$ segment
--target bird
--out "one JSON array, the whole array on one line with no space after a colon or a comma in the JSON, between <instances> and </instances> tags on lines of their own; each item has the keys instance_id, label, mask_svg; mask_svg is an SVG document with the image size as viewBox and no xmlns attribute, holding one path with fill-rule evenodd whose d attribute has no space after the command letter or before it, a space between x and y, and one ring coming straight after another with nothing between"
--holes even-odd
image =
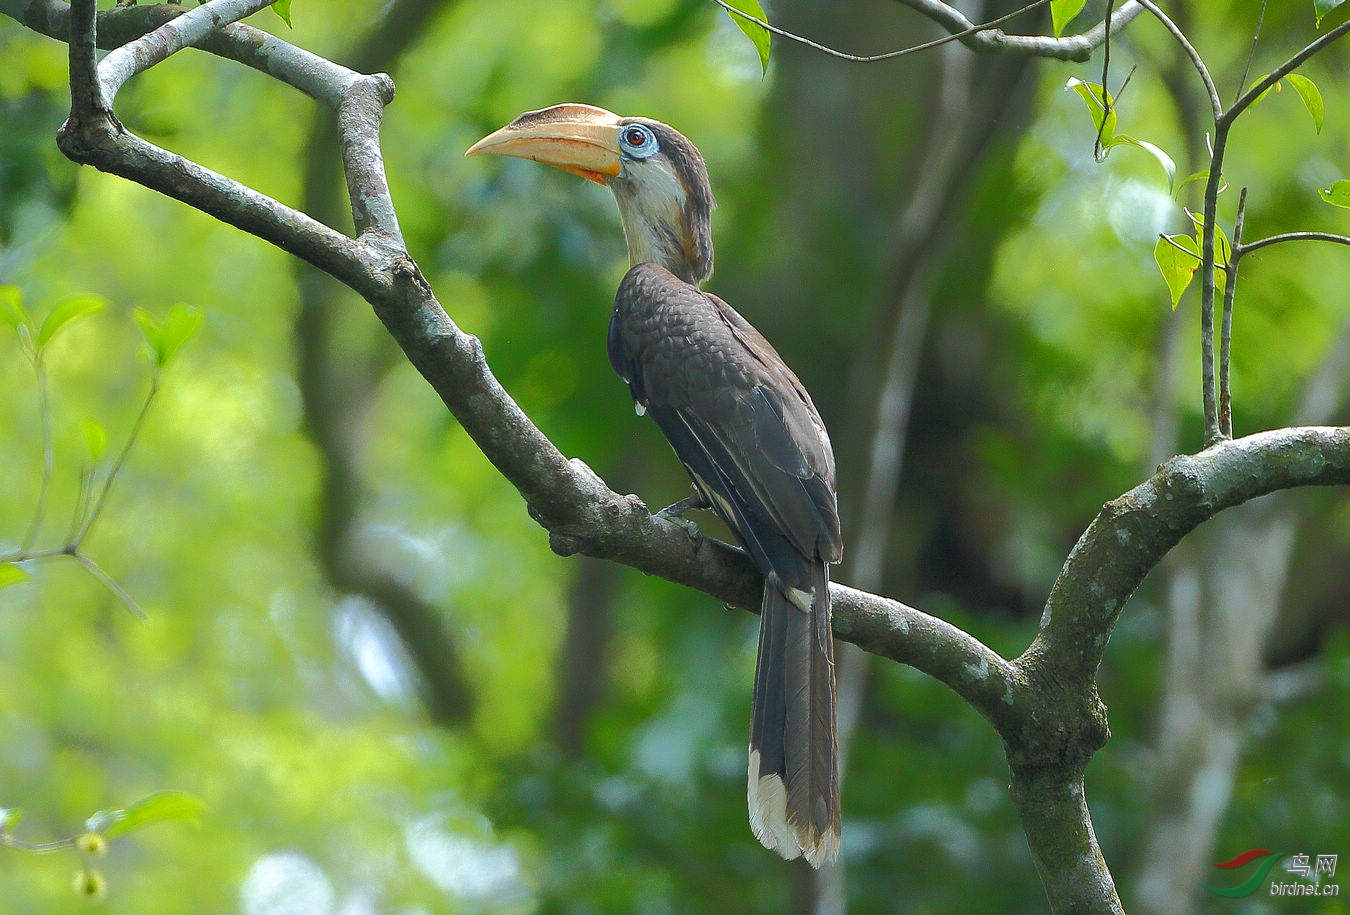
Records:
<instances>
[{"instance_id":1,"label":"bird","mask_svg":"<svg viewBox=\"0 0 1350 915\"><path fill-rule=\"evenodd\" d=\"M765 846L789 861L800 857L816 868L835 863L840 850L841 820L829 566L843 558L834 456L827 430L806 389L770 343L725 301L701 288L714 267L711 222L714 200L704 159L694 144L673 128L654 119L621 116L591 105L568 103L526 112L474 144L465 154L519 157L550 165L608 187L618 205L631 265L617 289L608 332L608 356L613 368L629 388L638 414L652 417L692 479L694 496L664 511L678 516L690 508L712 509L731 530L764 579L750 730L747 797L752 833Z\"/></svg>"}]
</instances>

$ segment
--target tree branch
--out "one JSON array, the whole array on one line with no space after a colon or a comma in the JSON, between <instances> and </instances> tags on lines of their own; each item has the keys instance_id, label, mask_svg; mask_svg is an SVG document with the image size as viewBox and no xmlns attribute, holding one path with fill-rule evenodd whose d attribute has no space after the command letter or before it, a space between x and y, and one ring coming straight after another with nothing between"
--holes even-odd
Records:
<instances>
[{"instance_id":1,"label":"tree branch","mask_svg":"<svg viewBox=\"0 0 1350 915\"><path fill-rule=\"evenodd\" d=\"M1092 683L1109 635L1126 602L1152 568L1185 535L1222 510L1275 491L1305 486L1350 484L1350 427L1312 427L1285 428L1223 442L1198 454L1177 456L1164 463L1152 477L1104 506L1072 550L1048 598L1038 635L1017 664L1043 666L1078 684Z\"/></svg>"},{"instance_id":2,"label":"tree branch","mask_svg":"<svg viewBox=\"0 0 1350 915\"><path fill-rule=\"evenodd\" d=\"M449 618L356 543L364 490L360 461L360 428L352 414L363 414L377 379L375 372L352 368L351 348L338 331L341 296L339 284L301 261L295 260L300 307L294 328L298 383L304 407L305 424L320 457L322 470L314 546L320 566L334 590L363 596L394 627L415 670L423 706L434 721L454 725L471 717L474 695L464 670L460 645ZM358 230L401 247L401 235L379 164L368 151L377 150L380 110L351 104L339 120L318 111L304 150L304 210L332 226L343 220L340 163L332 151L341 148L347 157L346 174L370 176L368 188L349 177L346 186ZM450 5L444 0L394 0L377 23L344 57L361 70L391 69L437 13ZM357 137L356 142L342 143L344 136Z\"/></svg>"},{"instance_id":3,"label":"tree branch","mask_svg":"<svg viewBox=\"0 0 1350 915\"><path fill-rule=\"evenodd\" d=\"M1239 276L1240 259L1230 254L1228 263L1225 267L1225 282L1223 306L1220 328L1218 394L1220 432L1227 438L1233 437L1231 382L1231 344L1233 313ZM1244 186L1240 192L1237 213L1230 247L1240 245L1244 227L1248 189Z\"/></svg>"},{"instance_id":4,"label":"tree branch","mask_svg":"<svg viewBox=\"0 0 1350 915\"><path fill-rule=\"evenodd\" d=\"M747 557L735 548L704 537L691 538L684 528L651 514L639 498L615 493L580 460L568 460L530 420L491 374L479 340L456 328L407 254L389 249L396 236L374 246L347 237L242 186L158 149L126 132L103 127L89 146L93 164L175 197L299 255L352 286L367 299L408 357L498 470L520 491L535 519L549 531L551 547L561 555L579 553L610 560L698 589L736 607L757 607L762 583ZM969 634L903 603L835 584L836 634L872 652L915 667L946 683L1011 739L1035 690L1027 688L1052 668L1061 682L1090 687L1110 630L1143 576L1187 532L1222 509L1281 488L1350 483L1350 428L1284 429L1226 443L1198 455L1173 457L1149 480L1106 505L1072 551L1050 595L1039 634L1021 658L1009 663ZM348 90L388 80L347 79L344 67L330 70ZM315 85L315 97L348 97ZM379 156L366 154L369 167L376 168Z\"/></svg>"},{"instance_id":5,"label":"tree branch","mask_svg":"<svg viewBox=\"0 0 1350 915\"><path fill-rule=\"evenodd\" d=\"M1350 236L1314 231L1297 231L1274 235L1245 243L1241 243L1235 239L1232 245L1232 256L1234 261L1241 257L1266 247L1277 244L1296 241L1323 241L1343 245L1350 246Z\"/></svg>"},{"instance_id":6,"label":"tree branch","mask_svg":"<svg viewBox=\"0 0 1350 915\"><path fill-rule=\"evenodd\" d=\"M742 11L724 0L712 0L730 15L753 23L768 32L837 58L857 63L873 63L893 59L928 50L955 41L960 41L972 50L1027 55L1064 60L1085 61L1109 36L1127 25L1142 9L1137 0L1131 0L1111 17L1109 24L1104 21L1081 35L1059 37L1008 34L997 26L1046 4L1050 0L1036 0L1012 12L980 24L973 23L959 10L939 0L898 0L947 29L947 36L906 48L874 55L857 55L837 50L781 28Z\"/></svg>"},{"instance_id":7,"label":"tree branch","mask_svg":"<svg viewBox=\"0 0 1350 915\"><path fill-rule=\"evenodd\" d=\"M1120 905L1092 831L1082 790L1082 772L1110 734L1094 682L1106 643L1126 603L1150 569L1187 533L1222 510L1276 490L1309 485L1350 484L1350 426L1283 429L1219 443L1199 454L1171 458L1148 480L1104 506L1074 547L1049 595L1038 634L1023 655L1009 662L970 634L902 603L841 585L832 585L836 635L872 652L914 667L946 684L991 722L1005 742L1016 804L1055 910L1119 911ZM479 340L455 326L403 247L377 146L381 109L392 97L392 81L326 64L292 77L315 97L335 103L358 240L349 238L306 215L133 136L100 106L95 89L77 99L59 142L68 156L162 192L295 254L347 284L365 298L404 352L493 465L517 488L559 555L581 553L631 566L743 607L758 606L763 583L744 553L652 515L637 496L616 494L580 460L567 460L494 379ZM297 61L290 46L238 24L202 34L200 43L235 59ZM0 0L0 12L41 10L41 23L59 18L56 0ZM93 47L92 2L84 1L71 21L80 48ZM87 54L72 54L72 77L87 76ZM1211 186L1217 180L1222 148L1217 136ZM1213 231L1206 235L1211 284ZM1207 225L1213 227L1212 194L1206 204ZM150 31L154 17L142 16L137 21ZM262 44L243 48L256 35Z\"/></svg>"},{"instance_id":8,"label":"tree branch","mask_svg":"<svg viewBox=\"0 0 1350 915\"><path fill-rule=\"evenodd\" d=\"M962 34L961 42L975 51L1008 53L1078 62L1087 61L1095 49L1131 22L1144 9L1137 0L1130 0L1113 13L1108 20L1103 20L1082 34L1058 37L1031 35L1010 35L997 28L979 28L969 21L960 10L941 0L898 0L954 34Z\"/></svg>"}]
</instances>

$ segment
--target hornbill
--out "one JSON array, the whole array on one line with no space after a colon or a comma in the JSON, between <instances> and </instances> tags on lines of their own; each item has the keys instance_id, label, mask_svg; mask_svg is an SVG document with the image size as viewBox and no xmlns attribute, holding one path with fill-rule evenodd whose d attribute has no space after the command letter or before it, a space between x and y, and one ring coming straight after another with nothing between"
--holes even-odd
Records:
<instances>
[{"instance_id":1,"label":"hornbill","mask_svg":"<svg viewBox=\"0 0 1350 915\"><path fill-rule=\"evenodd\" d=\"M694 481L694 507L713 509L735 534L765 579L749 748L748 799L750 824L757 839L789 860L802 855L815 868L835 861L840 845L840 802L835 714L835 690L828 566L842 557L833 451L825 427L799 379L758 331L721 299L699 288L712 272L711 213L714 203L703 157L693 144L670 126L645 118L622 117L591 105L565 104L526 113L472 146L466 153L516 156L551 165L609 187L618 203L632 265L618 288L607 337L612 368L628 383L638 415L650 414Z\"/></svg>"}]
</instances>

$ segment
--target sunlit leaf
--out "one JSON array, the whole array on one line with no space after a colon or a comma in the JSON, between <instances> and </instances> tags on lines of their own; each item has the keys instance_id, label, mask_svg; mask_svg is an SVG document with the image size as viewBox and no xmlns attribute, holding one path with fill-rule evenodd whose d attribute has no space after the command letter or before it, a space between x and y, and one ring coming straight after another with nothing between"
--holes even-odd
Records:
<instances>
[{"instance_id":1,"label":"sunlit leaf","mask_svg":"<svg viewBox=\"0 0 1350 915\"><path fill-rule=\"evenodd\" d=\"M1081 11L1085 5L1086 0L1051 0L1050 6L1055 37L1060 37L1064 29Z\"/></svg>"},{"instance_id":2,"label":"sunlit leaf","mask_svg":"<svg viewBox=\"0 0 1350 915\"><path fill-rule=\"evenodd\" d=\"M1221 266L1226 265L1231 258L1231 245L1222 227L1216 225L1215 246L1215 260L1217 265ZM1186 213L1195 226L1195 239L1198 251L1203 250L1205 232L1203 215L1186 209Z\"/></svg>"},{"instance_id":3,"label":"sunlit leaf","mask_svg":"<svg viewBox=\"0 0 1350 915\"><path fill-rule=\"evenodd\" d=\"M1324 103L1320 92L1315 84L1311 79L1296 73L1292 73L1284 78L1296 90L1313 119L1316 132L1320 134L1324 121Z\"/></svg>"},{"instance_id":4,"label":"sunlit leaf","mask_svg":"<svg viewBox=\"0 0 1350 915\"><path fill-rule=\"evenodd\" d=\"M769 31L757 23L729 11L728 14L736 24L750 39L756 48L761 64L762 72L766 71L770 56L771 42L771 35ZM767 16L758 0L727 0L727 5L763 22L768 22Z\"/></svg>"},{"instance_id":5,"label":"sunlit leaf","mask_svg":"<svg viewBox=\"0 0 1350 915\"><path fill-rule=\"evenodd\" d=\"M43 321L36 335L36 346L40 349L44 348L60 330L74 320L94 313L105 307L107 301L100 296L90 294L83 294L66 299L56 305Z\"/></svg>"},{"instance_id":6,"label":"sunlit leaf","mask_svg":"<svg viewBox=\"0 0 1350 915\"><path fill-rule=\"evenodd\" d=\"M1123 144L1132 145L1142 149L1154 156L1164 170L1168 180L1170 190L1175 182L1176 166L1174 161L1165 151L1151 143L1123 134L1115 137L1106 145L1108 149Z\"/></svg>"},{"instance_id":7,"label":"sunlit leaf","mask_svg":"<svg viewBox=\"0 0 1350 915\"><path fill-rule=\"evenodd\" d=\"M200 329L203 319L202 313L195 307L176 303L169 311L161 328L161 365L167 365L181 349Z\"/></svg>"},{"instance_id":8,"label":"sunlit leaf","mask_svg":"<svg viewBox=\"0 0 1350 915\"><path fill-rule=\"evenodd\" d=\"M1076 77L1071 77L1065 87L1074 90L1082 97L1088 108L1094 127L1097 131L1104 146L1109 146L1115 135L1117 116L1112 98L1100 85L1086 82Z\"/></svg>"},{"instance_id":9,"label":"sunlit leaf","mask_svg":"<svg viewBox=\"0 0 1350 915\"><path fill-rule=\"evenodd\" d=\"M21 324L30 323L22 302L22 293L19 287L11 285L2 285L0 289L0 319L11 326L16 328Z\"/></svg>"},{"instance_id":10,"label":"sunlit leaf","mask_svg":"<svg viewBox=\"0 0 1350 915\"><path fill-rule=\"evenodd\" d=\"M1322 19L1333 10L1342 5L1346 0L1313 0L1315 19L1318 25L1320 26Z\"/></svg>"},{"instance_id":11,"label":"sunlit leaf","mask_svg":"<svg viewBox=\"0 0 1350 915\"><path fill-rule=\"evenodd\" d=\"M206 809L205 804L195 796L184 792L166 791L150 795L125 809L100 812L89 818L85 826L92 832L102 832L109 840L158 823L174 821L183 821L196 824Z\"/></svg>"},{"instance_id":12,"label":"sunlit leaf","mask_svg":"<svg viewBox=\"0 0 1350 915\"><path fill-rule=\"evenodd\" d=\"M1161 236L1155 246L1154 257L1171 294L1173 308L1176 308L1181 297L1200 265L1199 248L1195 239L1189 234Z\"/></svg>"},{"instance_id":13,"label":"sunlit leaf","mask_svg":"<svg viewBox=\"0 0 1350 915\"><path fill-rule=\"evenodd\" d=\"M285 23L289 27L293 27L290 14L291 6L291 0L275 0L270 7Z\"/></svg>"},{"instance_id":14,"label":"sunlit leaf","mask_svg":"<svg viewBox=\"0 0 1350 915\"><path fill-rule=\"evenodd\" d=\"M1350 208L1350 179L1340 179L1332 184L1329 188L1319 188L1319 194L1325 202L1338 207Z\"/></svg>"},{"instance_id":15,"label":"sunlit leaf","mask_svg":"<svg viewBox=\"0 0 1350 915\"><path fill-rule=\"evenodd\" d=\"M13 563L0 563L0 589L25 581L30 577L24 569ZM13 825L16 820L17 811L8 808L0 809L0 829Z\"/></svg>"},{"instance_id":16,"label":"sunlit leaf","mask_svg":"<svg viewBox=\"0 0 1350 915\"><path fill-rule=\"evenodd\" d=\"M107 437L106 429L98 421L87 417L83 422L83 430L88 450L92 461L96 462L100 460L106 451Z\"/></svg>"}]
</instances>

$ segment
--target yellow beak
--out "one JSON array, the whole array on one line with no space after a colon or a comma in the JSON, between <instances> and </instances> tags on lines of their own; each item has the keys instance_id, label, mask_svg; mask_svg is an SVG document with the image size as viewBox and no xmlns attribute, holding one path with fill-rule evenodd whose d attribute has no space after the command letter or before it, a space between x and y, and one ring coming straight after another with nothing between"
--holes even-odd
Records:
<instances>
[{"instance_id":1,"label":"yellow beak","mask_svg":"<svg viewBox=\"0 0 1350 915\"><path fill-rule=\"evenodd\" d=\"M601 184L620 173L621 165L619 140L621 117L608 111L588 105L569 103L524 113L507 125L480 140L466 151L465 156L484 154L510 156L528 159L559 168Z\"/></svg>"}]
</instances>

